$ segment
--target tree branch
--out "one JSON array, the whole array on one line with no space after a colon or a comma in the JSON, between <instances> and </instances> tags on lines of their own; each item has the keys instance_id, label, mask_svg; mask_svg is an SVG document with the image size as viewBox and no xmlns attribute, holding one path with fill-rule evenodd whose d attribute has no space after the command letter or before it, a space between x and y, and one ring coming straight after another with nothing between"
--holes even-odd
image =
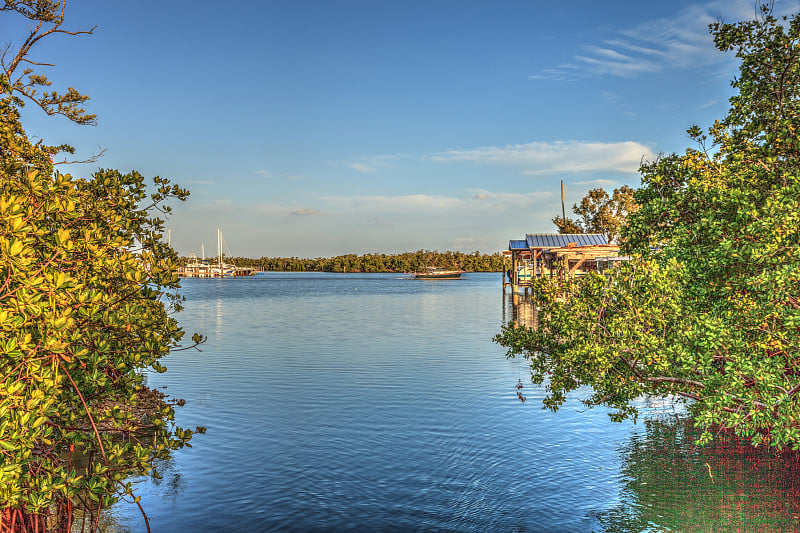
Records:
<instances>
[{"instance_id":1,"label":"tree branch","mask_svg":"<svg viewBox=\"0 0 800 533\"><path fill-rule=\"evenodd\" d=\"M97 162L104 154L108 149L107 147L105 148L98 146L99 152L95 153L87 159L83 160L67 160L65 157L63 161L53 162L53 165L74 164L84 164Z\"/></svg>"}]
</instances>

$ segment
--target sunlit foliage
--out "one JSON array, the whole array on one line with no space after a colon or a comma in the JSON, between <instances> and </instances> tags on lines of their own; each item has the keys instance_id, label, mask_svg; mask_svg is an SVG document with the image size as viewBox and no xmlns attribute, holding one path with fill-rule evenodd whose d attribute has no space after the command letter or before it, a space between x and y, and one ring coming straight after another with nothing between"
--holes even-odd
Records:
<instances>
[{"instance_id":1,"label":"sunlit foliage","mask_svg":"<svg viewBox=\"0 0 800 533\"><path fill-rule=\"evenodd\" d=\"M555 216L552 220L561 234L590 233L599 233L607 236L608 242L612 242L618 237L628 215L636 211L639 207L634 198L634 189L625 185L616 189L610 195L602 188L593 188L581 199L580 204L573 204L573 212L580 217L576 219Z\"/></svg>"},{"instance_id":2,"label":"sunlit foliage","mask_svg":"<svg viewBox=\"0 0 800 533\"><path fill-rule=\"evenodd\" d=\"M4 60L5 75L0 75L0 457L0 531L69 531L76 515L96 517L100 510L122 498L135 499L128 476L150 473L156 459L168 457L171 450L187 445L194 432L173 425L174 409L167 403L145 412L138 408L147 371L164 372L160 360L178 346L184 334L172 315L181 309L174 272L177 256L162 240L164 222L159 216L170 211L165 201L186 199L188 192L157 176L149 188L141 174L102 170L85 179L55 172L52 157L59 149L31 143L18 118L25 97L81 125L91 121L74 97L31 93L33 86L10 78L9 62ZM40 26L63 23L63 2L5 2L3 10L22 14ZM203 341L197 334L190 345ZM24 63L26 51L15 64Z\"/></svg>"}]
</instances>

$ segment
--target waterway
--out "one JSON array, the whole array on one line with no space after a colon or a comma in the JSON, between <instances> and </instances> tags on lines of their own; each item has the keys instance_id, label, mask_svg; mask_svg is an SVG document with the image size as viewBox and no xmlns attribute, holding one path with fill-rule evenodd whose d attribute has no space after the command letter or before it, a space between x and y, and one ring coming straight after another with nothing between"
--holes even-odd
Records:
<instances>
[{"instance_id":1,"label":"waterway","mask_svg":"<svg viewBox=\"0 0 800 533\"><path fill-rule=\"evenodd\" d=\"M140 478L137 490L153 531L358 531L371 530L585 532L682 531L793 531L800 521L800 485L796 466L780 458L725 441L711 448L694 448L695 431L670 402L642 402L645 416L637 422L612 423L603 409L586 410L578 394L555 414L540 408L544 390L530 384L524 361L506 359L504 349L491 341L505 321L526 316L502 295L500 274L467 274L459 281L425 281L404 279L399 275L272 273L253 278L182 280L185 309L178 316L188 336L197 331L209 337L202 350L177 351L166 358L167 373L148 375L149 384L187 401L176 416L182 427L206 426L209 430L160 466L161 479ZM146 531L137 506L118 504L104 516L105 525L115 531ZM524 403L517 398L516 384L523 382Z\"/></svg>"}]
</instances>

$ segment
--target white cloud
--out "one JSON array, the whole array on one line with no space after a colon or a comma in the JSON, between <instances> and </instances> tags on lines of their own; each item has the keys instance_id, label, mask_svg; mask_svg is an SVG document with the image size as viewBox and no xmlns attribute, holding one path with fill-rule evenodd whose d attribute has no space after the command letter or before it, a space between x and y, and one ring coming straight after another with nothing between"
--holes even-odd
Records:
<instances>
[{"instance_id":1,"label":"white cloud","mask_svg":"<svg viewBox=\"0 0 800 533\"><path fill-rule=\"evenodd\" d=\"M546 68L535 74L530 75L528 79L541 80L572 81L574 81L580 77L578 74L577 70L573 70L573 65L564 64L559 68Z\"/></svg>"},{"instance_id":2,"label":"white cloud","mask_svg":"<svg viewBox=\"0 0 800 533\"><path fill-rule=\"evenodd\" d=\"M290 212L291 215L306 216L312 215L319 214L320 211L315 209L309 208L301 208Z\"/></svg>"},{"instance_id":3,"label":"white cloud","mask_svg":"<svg viewBox=\"0 0 800 533\"><path fill-rule=\"evenodd\" d=\"M367 173L371 173L377 171L377 169L368 165L364 163L345 163L345 165L360 172Z\"/></svg>"},{"instance_id":4,"label":"white cloud","mask_svg":"<svg viewBox=\"0 0 800 533\"><path fill-rule=\"evenodd\" d=\"M171 226L173 240L183 253L193 249L199 253L199 242L214 242L217 226L222 227L233 255L254 257L271 256L326 257L343 253L394 252L428 249L492 252L506 247L508 239L530 232L552 231L551 219L557 204L558 191L511 192L480 189L462 189L445 194L363 195L327 197L314 197L306 205L277 202L242 205L218 204L226 209L212 209L212 205L185 205ZM318 235L319 239L302 239L307 234Z\"/></svg>"},{"instance_id":5,"label":"white cloud","mask_svg":"<svg viewBox=\"0 0 800 533\"><path fill-rule=\"evenodd\" d=\"M681 10L673 17L667 17L646 21L632 27L617 30L613 36L598 43L582 45L583 52L575 54L570 62L543 69L538 73L531 75L531 79L565 80L570 81L588 76L606 75L629 78L670 68L684 68L708 66L727 60L731 54L722 54L715 47L707 26L720 19L731 21L752 19L755 13L752 0L720 0L699 5L692 5ZM792 11L788 6L776 6L776 15Z\"/></svg>"},{"instance_id":6,"label":"white cloud","mask_svg":"<svg viewBox=\"0 0 800 533\"><path fill-rule=\"evenodd\" d=\"M604 179L596 179L594 180L581 181L569 184L584 187L594 187L611 188L615 188L619 186L620 182L614 180Z\"/></svg>"},{"instance_id":7,"label":"white cloud","mask_svg":"<svg viewBox=\"0 0 800 533\"><path fill-rule=\"evenodd\" d=\"M526 209L545 201L549 200L552 196L551 191L537 191L524 193L516 192L511 193L505 192L495 192L483 190L469 191L474 193L472 199L476 201L471 204L471 209L475 209L493 211L503 211L511 209Z\"/></svg>"},{"instance_id":8,"label":"white cloud","mask_svg":"<svg viewBox=\"0 0 800 533\"><path fill-rule=\"evenodd\" d=\"M270 171L262 169L260 169L255 171L255 173L267 178L271 178L275 176L270 172Z\"/></svg>"},{"instance_id":9,"label":"white cloud","mask_svg":"<svg viewBox=\"0 0 800 533\"><path fill-rule=\"evenodd\" d=\"M590 71L595 74L608 74L623 77L632 77L638 74L660 70L660 64L644 58L622 54L610 49L595 46L586 47L590 55L577 55L573 58L582 64L581 69Z\"/></svg>"},{"instance_id":10,"label":"white cloud","mask_svg":"<svg viewBox=\"0 0 800 533\"><path fill-rule=\"evenodd\" d=\"M385 155L366 156L361 157L359 161L353 162L344 162L344 165L360 172L367 173L372 173L384 168L391 166L391 162L395 160L404 158L408 156L400 154L389 154Z\"/></svg>"},{"instance_id":11,"label":"white cloud","mask_svg":"<svg viewBox=\"0 0 800 533\"><path fill-rule=\"evenodd\" d=\"M434 213L452 219L461 219L481 213L489 216L512 211L528 211L552 199L553 195L551 191L521 193L493 192L485 190L467 190L457 196L437 196L421 194L388 196L348 196L326 197L322 199L327 205L326 213L367 214L380 213L369 220L371 225L386 225L387 221L382 215L410 217L420 216L427 217Z\"/></svg>"},{"instance_id":12,"label":"white cloud","mask_svg":"<svg viewBox=\"0 0 800 533\"><path fill-rule=\"evenodd\" d=\"M358 211L403 212L420 210L449 209L464 206L464 201L458 198L420 194L414 195L405 195L389 196L377 195L344 197L340 196L322 198L331 206L338 209Z\"/></svg>"},{"instance_id":13,"label":"white cloud","mask_svg":"<svg viewBox=\"0 0 800 533\"><path fill-rule=\"evenodd\" d=\"M539 175L560 172L579 172L610 171L636 173L643 158L654 159L654 153L647 147L639 143L631 141L612 143L572 141L557 141L555 142L537 142L496 147L483 147L466 150L453 150L435 154L429 158L435 161L444 162L466 162L501 165L516 167L525 175Z\"/></svg>"}]
</instances>

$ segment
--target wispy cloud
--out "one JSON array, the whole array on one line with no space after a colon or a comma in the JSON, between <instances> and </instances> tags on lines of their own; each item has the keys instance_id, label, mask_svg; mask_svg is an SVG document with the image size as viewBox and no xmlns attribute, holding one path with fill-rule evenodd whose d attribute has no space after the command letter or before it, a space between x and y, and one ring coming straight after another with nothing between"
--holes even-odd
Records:
<instances>
[{"instance_id":1,"label":"wispy cloud","mask_svg":"<svg viewBox=\"0 0 800 533\"><path fill-rule=\"evenodd\" d=\"M570 185L574 185L584 187L591 187L614 188L620 186L620 182L614 180L604 179L594 179L596 180L591 180L575 182Z\"/></svg>"},{"instance_id":2,"label":"wispy cloud","mask_svg":"<svg viewBox=\"0 0 800 533\"><path fill-rule=\"evenodd\" d=\"M648 147L633 141L610 143L571 141L557 141L555 142L540 142L463 150L452 150L432 155L430 159L441 162L466 162L501 165L516 167L525 175L541 175L558 172L590 172L594 171L637 172L643 158L653 160L654 154Z\"/></svg>"},{"instance_id":3,"label":"wispy cloud","mask_svg":"<svg viewBox=\"0 0 800 533\"><path fill-rule=\"evenodd\" d=\"M315 215L320 213L320 211L315 209L309 208L301 208L290 212L291 215L302 216L306 216Z\"/></svg>"},{"instance_id":4,"label":"wispy cloud","mask_svg":"<svg viewBox=\"0 0 800 533\"><path fill-rule=\"evenodd\" d=\"M363 173L369 173L376 172L377 168L371 166L365 163L345 163L345 165L353 169Z\"/></svg>"},{"instance_id":5,"label":"wispy cloud","mask_svg":"<svg viewBox=\"0 0 800 533\"><path fill-rule=\"evenodd\" d=\"M565 80L569 81L589 76L600 76L605 75L629 78L670 68L683 68L707 66L724 61L726 56L716 50L708 29L708 25L720 19L733 21L754 18L753 0L718 0L704 4L685 7L674 16L650 20L631 27L618 29L612 36L597 43L586 44L581 47L581 52L574 54L571 61L545 68L529 77L535 79ZM783 12L785 8L775 10Z\"/></svg>"},{"instance_id":6,"label":"wispy cloud","mask_svg":"<svg viewBox=\"0 0 800 533\"><path fill-rule=\"evenodd\" d=\"M501 192L482 190L467 191L473 193L472 198L471 209L480 209L504 211L510 209L526 209L543 201L547 201L552 197L552 193L548 191L536 191L524 193L514 192Z\"/></svg>"},{"instance_id":7,"label":"wispy cloud","mask_svg":"<svg viewBox=\"0 0 800 533\"><path fill-rule=\"evenodd\" d=\"M567 64L563 64L558 68L545 68L536 73L529 76L529 79L540 80L573 81L578 78L578 73L576 65Z\"/></svg>"},{"instance_id":8,"label":"wispy cloud","mask_svg":"<svg viewBox=\"0 0 800 533\"><path fill-rule=\"evenodd\" d=\"M187 180L186 182L187 184L196 185L214 185L216 182L212 180Z\"/></svg>"},{"instance_id":9,"label":"wispy cloud","mask_svg":"<svg viewBox=\"0 0 800 533\"><path fill-rule=\"evenodd\" d=\"M421 210L447 209L460 207L464 205L464 200L460 198L419 194L403 195L390 196L386 195L342 196L333 196L322 198L333 208L351 211L405 212Z\"/></svg>"},{"instance_id":10,"label":"wispy cloud","mask_svg":"<svg viewBox=\"0 0 800 533\"><path fill-rule=\"evenodd\" d=\"M419 194L405 195L338 196L321 198L330 209L325 211L348 213L381 213L370 220L374 222L380 221L385 222L381 217L385 214L411 216L422 214L438 213L443 215L460 217L474 215L479 212L484 213L498 213L513 210L526 210L552 198L552 193L548 191L521 193L495 192L475 189L465 191L455 196L443 196Z\"/></svg>"},{"instance_id":11,"label":"wispy cloud","mask_svg":"<svg viewBox=\"0 0 800 533\"><path fill-rule=\"evenodd\" d=\"M389 154L388 155L362 156L358 161L344 162L343 164L348 167L363 173L372 173L391 166L391 162L408 156L400 154Z\"/></svg>"}]
</instances>

